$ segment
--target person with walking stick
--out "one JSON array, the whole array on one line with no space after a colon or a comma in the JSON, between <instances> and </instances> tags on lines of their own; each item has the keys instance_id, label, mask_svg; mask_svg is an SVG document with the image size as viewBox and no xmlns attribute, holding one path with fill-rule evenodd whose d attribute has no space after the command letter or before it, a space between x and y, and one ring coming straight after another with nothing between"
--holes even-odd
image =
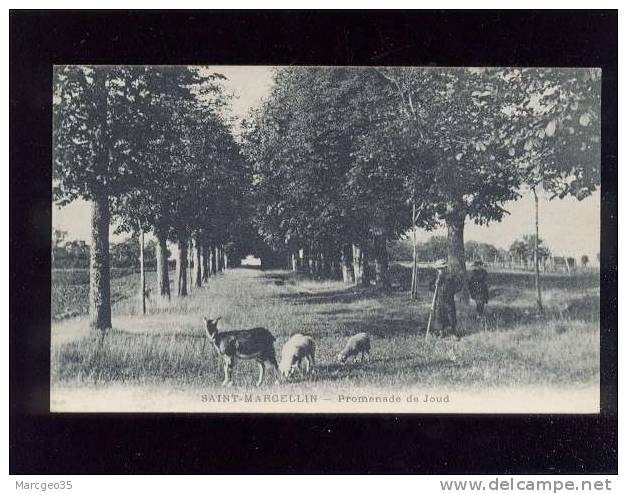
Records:
<instances>
[{"instance_id":1,"label":"person with walking stick","mask_svg":"<svg viewBox=\"0 0 627 494\"><path fill-rule=\"evenodd\" d=\"M470 296L476 303L476 311L479 316L484 316L485 306L489 303L488 273L483 266L483 261L478 260L473 263L472 271L471 269L468 284Z\"/></svg>"},{"instance_id":2,"label":"person with walking stick","mask_svg":"<svg viewBox=\"0 0 627 494\"><path fill-rule=\"evenodd\" d=\"M434 290L434 295L427 328L427 336L432 328L442 337L452 335L458 340L460 339L457 329L456 309L454 295L460 290L461 286L458 279L455 275L448 272L448 266L446 261L442 259L433 264L436 271L436 276L431 285L431 289Z\"/></svg>"}]
</instances>

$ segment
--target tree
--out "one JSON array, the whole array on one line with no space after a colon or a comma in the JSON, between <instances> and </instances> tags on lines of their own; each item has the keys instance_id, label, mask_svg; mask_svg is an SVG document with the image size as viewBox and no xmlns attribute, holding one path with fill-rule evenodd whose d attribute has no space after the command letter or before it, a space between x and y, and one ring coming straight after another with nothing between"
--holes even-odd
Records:
<instances>
[{"instance_id":1,"label":"tree","mask_svg":"<svg viewBox=\"0 0 627 494\"><path fill-rule=\"evenodd\" d=\"M196 287L201 286L203 279L202 263L207 264L209 252L215 261L216 271L227 267L227 261L230 253L237 250L234 241L240 237L248 213L245 203L248 198L250 175L248 165L241 155L239 146L234 139L229 124L212 108L200 106L188 114L187 131L183 141L188 144L184 162L185 182L178 189L177 198L173 210L173 231L181 243L184 239L191 240L194 268L194 280Z\"/></svg>"},{"instance_id":2,"label":"tree","mask_svg":"<svg viewBox=\"0 0 627 494\"><path fill-rule=\"evenodd\" d=\"M254 180L254 194L256 201L255 222L264 240L276 250L293 252L304 249L305 255L304 263L311 267L312 274L320 275L324 265L327 271L340 253L339 237L345 233L349 244L353 229L342 202L342 183L338 184L350 163L348 140L350 136L341 126L349 121L341 112L346 109L347 92L341 70L291 68L276 71L274 88L268 100L247 123L244 138L245 151L253 166Z\"/></svg>"},{"instance_id":3,"label":"tree","mask_svg":"<svg viewBox=\"0 0 627 494\"><path fill-rule=\"evenodd\" d=\"M580 260L582 268L585 270L588 268L589 260L589 259L588 255L584 255L586 254L582 255Z\"/></svg>"},{"instance_id":4,"label":"tree","mask_svg":"<svg viewBox=\"0 0 627 494\"><path fill-rule=\"evenodd\" d=\"M419 247L419 251L421 258L432 262L446 257L448 246L448 240L446 236L436 235L431 237Z\"/></svg>"},{"instance_id":5,"label":"tree","mask_svg":"<svg viewBox=\"0 0 627 494\"><path fill-rule=\"evenodd\" d=\"M424 148L433 150L438 163L430 195L440 217L447 223L449 243L449 260L453 270L464 271L463 227L465 219L469 217L480 223L497 220L505 213L501 206L504 201L518 198L520 185L527 184L531 189L537 205L536 189L539 185L560 197L570 194L582 199L593 191L599 180L600 160L600 72L596 70L526 69L387 69L378 71L396 91L402 114L408 115L420 134ZM539 271L536 265L537 279L539 288ZM536 223L536 238L540 234Z\"/></svg>"},{"instance_id":6,"label":"tree","mask_svg":"<svg viewBox=\"0 0 627 494\"><path fill-rule=\"evenodd\" d=\"M68 232L57 229L53 227L52 231L51 240L51 265L55 268L55 255L57 250L61 248L67 237Z\"/></svg>"},{"instance_id":7,"label":"tree","mask_svg":"<svg viewBox=\"0 0 627 494\"><path fill-rule=\"evenodd\" d=\"M216 209L226 195L215 192L221 188L230 188L226 193L236 194L228 185L228 175L216 176L216 169L232 162L224 153L224 146L220 142L226 140L232 145L233 139L223 122L222 111L228 101L221 83L224 76L194 67L144 67L136 83L141 97L136 98L134 132L137 139L147 144L141 151L143 164L135 188L115 200L115 213L122 230L137 232L152 231L157 239L157 276L160 296L170 298L167 256L167 238L179 243L178 266L187 265L190 238L195 237L196 267L200 269L203 246L199 243L207 236L200 233L199 218L206 217L208 213L218 217ZM188 284L185 270L179 269L178 283ZM187 294L187 286L179 286L179 294ZM202 276L196 276L196 283L202 283ZM230 211L226 204L223 210Z\"/></svg>"},{"instance_id":8,"label":"tree","mask_svg":"<svg viewBox=\"0 0 627 494\"><path fill-rule=\"evenodd\" d=\"M82 240L68 240L54 248L54 262L53 267L58 268L89 268L90 256L90 247Z\"/></svg>"},{"instance_id":9,"label":"tree","mask_svg":"<svg viewBox=\"0 0 627 494\"><path fill-rule=\"evenodd\" d=\"M64 205L79 197L91 201L90 298L89 310L91 328L105 330L111 326L109 242L110 208L110 198L126 191L137 163L133 158L131 134L129 130L130 114L134 96L132 82L134 75L133 68L118 66L57 66L54 70L53 129L53 167L54 197L58 204Z\"/></svg>"},{"instance_id":10,"label":"tree","mask_svg":"<svg viewBox=\"0 0 627 494\"><path fill-rule=\"evenodd\" d=\"M408 198L417 196L417 180L412 181L415 193L408 193L408 179L417 162L415 150L406 144L412 131L389 114L397 111L381 98L381 79L374 72L344 68L290 68L277 71L274 89L268 100L249 122L245 136L245 148L255 170L255 192L258 204L256 222L265 239L276 248L294 252L302 248L306 252L304 261L316 275L320 269L329 272L339 257L345 281L349 281L350 265L352 259L355 282L367 284L366 269L369 255L375 258L375 282L384 287L389 285L387 273L387 243L403 234L412 222Z\"/></svg>"},{"instance_id":11,"label":"tree","mask_svg":"<svg viewBox=\"0 0 627 494\"><path fill-rule=\"evenodd\" d=\"M59 247L66 241L68 234L68 232L53 227L52 232L52 246L55 247Z\"/></svg>"},{"instance_id":12,"label":"tree","mask_svg":"<svg viewBox=\"0 0 627 494\"><path fill-rule=\"evenodd\" d=\"M512 260L511 259L507 250L502 248L498 248L497 255L498 262L502 263L504 266L508 261Z\"/></svg>"},{"instance_id":13,"label":"tree","mask_svg":"<svg viewBox=\"0 0 627 494\"><path fill-rule=\"evenodd\" d=\"M538 252L538 258L541 262L551 256L550 250L546 247L543 239L535 237L535 234L528 234L519 239L515 240L511 245L509 249L510 254L516 259L523 263L526 268L530 259L535 259L535 252Z\"/></svg>"},{"instance_id":14,"label":"tree","mask_svg":"<svg viewBox=\"0 0 627 494\"><path fill-rule=\"evenodd\" d=\"M167 239L170 232L170 214L172 207L172 195L185 178L175 169L180 163L182 133L181 124L193 98L192 87L199 80L195 69L172 67L140 67L135 85L138 96L134 100L133 137L142 144L138 151L143 165L136 175L133 188L115 199L114 213L119 225L118 230L137 233L140 239L145 231L153 231L157 239L157 266L158 292L161 296L169 298L170 294L167 258ZM144 290L140 290L142 297L142 306Z\"/></svg>"},{"instance_id":15,"label":"tree","mask_svg":"<svg viewBox=\"0 0 627 494\"><path fill-rule=\"evenodd\" d=\"M390 90L396 93L399 111L398 115L414 127L422 154L438 165L430 169L423 196L433 209L436 216L447 225L449 268L465 280L464 224L468 217L481 224L501 219L506 212L501 204L517 197L518 177L508 170L499 141L498 131L504 124L502 88L504 71L500 69L397 68L391 69L375 69L389 84Z\"/></svg>"},{"instance_id":16,"label":"tree","mask_svg":"<svg viewBox=\"0 0 627 494\"><path fill-rule=\"evenodd\" d=\"M530 250L528 243L524 240L519 239L514 241L510 246L509 249L510 254L513 258L518 260L526 266L528 261Z\"/></svg>"},{"instance_id":17,"label":"tree","mask_svg":"<svg viewBox=\"0 0 627 494\"><path fill-rule=\"evenodd\" d=\"M410 227L412 231L414 258L412 273L412 298L415 298L417 287L417 260L416 229L420 227L428 230L434 227L433 211L429 197L425 192L429 190L436 164L430 149L424 143L420 130L412 123L415 116L412 112L399 112L396 98L385 80L375 71L367 71L361 77L363 87L356 98L356 104L361 116L361 125L356 128L355 164L349 172L351 180L358 184L352 207L361 213L363 223L367 225L374 239L375 266L378 256L383 260L383 281L386 286L387 251L386 242L401 237Z\"/></svg>"},{"instance_id":18,"label":"tree","mask_svg":"<svg viewBox=\"0 0 627 494\"><path fill-rule=\"evenodd\" d=\"M136 234L120 242L112 243L110 250L111 264L113 267L126 268L131 268L135 269L139 268L139 260L140 256L139 239L137 234ZM154 267L155 261L155 244L154 240L149 240L146 244L144 249L146 264Z\"/></svg>"},{"instance_id":19,"label":"tree","mask_svg":"<svg viewBox=\"0 0 627 494\"><path fill-rule=\"evenodd\" d=\"M480 260L486 262L493 260L497 257L498 253L498 249L494 246L490 244L481 242L471 241L467 241L465 244L465 252L468 257L472 260Z\"/></svg>"},{"instance_id":20,"label":"tree","mask_svg":"<svg viewBox=\"0 0 627 494\"><path fill-rule=\"evenodd\" d=\"M600 120L601 74L598 69L514 69L507 76L510 89L508 94L511 99L507 112L512 122L504 136L503 142L523 184L530 189L534 202L535 239L539 239L539 221L538 188L551 194L551 199L571 195L581 200L590 195L600 183ZM534 245L535 279L538 311L543 314L539 261L540 257L539 244Z\"/></svg>"},{"instance_id":21,"label":"tree","mask_svg":"<svg viewBox=\"0 0 627 494\"><path fill-rule=\"evenodd\" d=\"M394 261L410 261L413 257L413 243L410 239L406 238L402 238L396 241L395 241L390 244L390 259Z\"/></svg>"}]
</instances>

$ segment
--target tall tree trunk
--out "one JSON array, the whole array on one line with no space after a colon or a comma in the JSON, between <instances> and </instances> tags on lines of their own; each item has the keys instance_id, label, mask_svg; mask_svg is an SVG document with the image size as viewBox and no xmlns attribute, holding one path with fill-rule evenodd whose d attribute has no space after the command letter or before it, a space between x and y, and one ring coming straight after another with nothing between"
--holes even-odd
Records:
<instances>
[{"instance_id":1,"label":"tall tree trunk","mask_svg":"<svg viewBox=\"0 0 627 494\"><path fill-rule=\"evenodd\" d=\"M417 271L417 243L416 220L416 209L415 200L412 203L412 232L413 254L412 270L411 287L410 299L415 300L417 297L417 286L418 282Z\"/></svg>"},{"instance_id":2,"label":"tall tree trunk","mask_svg":"<svg viewBox=\"0 0 627 494\"><path fill-rule=\"evenodd\" d=\"M157 262L157 276L159 292L160 296L170 298L169 269L168 265L167 242L167 234L165 229L157 229L155 233L157 238L156 252Z\"/></svg>"},{"instance_id":3,"label":"tall tree trunk","mask_svg":"<svg viewBox=\"0 0 627 494\"><path fill-rule=\"evenodd\" d=\"M462 288L460 296L460 300L465 303L469 303L469 293L467 284L465 252L464 245L464 236L465 212L461 211L455 211L447 217L447 248L449 269L450 273L458 276L462 283Z\"/></svg>"},{"instance_id":4,"label":"tall tree trunk","mask_svg":"<svg viewBox=\"0 0 627 494\"><path fill-rule=\"evenodd\" d=\"M320 255L320 273L321 277L329 279L331 277L330 266L330 258L325 248Z\"/></svg>"},{"instance_id":5,"label":"tall tree trunk","mask_svg":"<svg viewBox=\"0 0 627 494\"><path fill-rule=\"evenodd\" d=\"M309 248L307 251L307 264L308 274L313 277L315 274L315 253L313 249Z\"/></svg>"},{"instance_id":6,"label":"tall tree trunk","mask_svg":"<svg viewBox=\"0 0 627 494\"><path fill-rule=\"evenodd\" d=\"M328 252L327 257L327 264L328 274L330 279L336 279L340 278L343 279L339 267L339 257L333 252Z\"/></svg>"},{"instance_id":7,"label":"tall tree trunk","mask_svg":"<svg viewBox=\"0 0 627 494\"><path fill-rule=\"evenodd\" d=\"M193 243L190 235L188 242L188 267L189 271L188 278L189 282L188 289L191 293L191 287L194 286L194 268L195 264L193 250Z\"/></svg>"},{"instance_id":8,"label":"tall tree trunk","mask_svg":"<svg viewBox=\"0 0 627 494\"><path fill-rule=\"evenodd\" d=\"M337 255L334 259L332 268L334 275L334 279L339 279L342 275L341 270L340 259ZM352 275L353 274L352 267L352 255L350 258L349 256L348 274L350 277L350 283L353 284ZM352 254L352 248L350 244L348 244L349 253Z\"/></svg>"},{"instance_id":9,"label":"tall tree trunk","mask_svg":"<svg viewBox=\"0 0 627 494\"><path fill-rule=\"evenodd\" d=\"M214 248L214 255L215 261L216 273L221 271L221 258L219 245Z\"/></svg>"},{"instance_id":10,"label":"tall tree trunk","mask_svg":"<svg viewBox=\"0 0 627 494\"><path fill-rule=\"evenodd\" d=\"M303 248L302 250L301 267L301 271L306 274L309 273L310 257L310 250L307 248Z\"/></svg>"},{"instance_id":11,"label":"tall tree trunk","mask_svg":"<svg viewBox=\"0 0 627 494\"><path fill-rule=\"evenodd\" d=\"M371 254L369 250L366 246L362 246L362 284L367 287L369 287L372 276L370 265L370 256Z\"/></svg>"},{"instance_id":12,"label":"tall tree trunk","mask_svg":"<svg viewBox=\"0 0 627 494\"><path fill-rule=\"evenodd\" d=\"M352 284L354 281L354 273L353 266L351 266L352 256L352 247L350 244L346 244L342 247L340 260L342 277L344 284Z\"/></svg>"},{"instance_id":13,"label":"tall tree trunk","mask_svg":"<svg viewBox=\"0 0 627 494\"><path fill-rule=\"evenodd\" d=\"M299 272L301 272L304 270L305 260L304 262L305 256L305 249L299 249L297 252L297 267Z\"/></svg>"},{"instance_id":14,"label":"tall tree trunk","mask_svg":"<svg viewBox=\"0 0 627 494\"><path fill-rule=\"evenodd\" d=\"M177 294L180 296L186 296L188 293L187 280L188 258L188 244L187 239L183 237L179 239L178 245L179 247L179 254L177 262Z\"/></svg>"},{"instance_id":15,"label":"tall tree trunk","mask_svg":"<svg viewBox=\"0 0 627 494\"><path fill-rule=\"evenodd\" d=\"M355 285L363 285L367 286L368 282L365 271L364 262L364 252L360 244L353 244L352 247L353 262L354 280Z\"/></svg>"},{"instance_id":16,"label":"tall tree trunk","mask_svg":"<svg viewBox=\"0 0 627 494\"><path fill-rule=\"evenodd\" d=\"M215 275L217 272L215 249L213 245L209 245L210 266L210 271L211 275Z\"/></svg>"},{"instance_id":17,"label":"tall tree trunk","mask_svg":"<svg viewBox=\"0 0 627 494\"><path fill-rule=\"evenodd\" d=\"M328 275L330 279L338 279L338 253L333 251L334 250L329 250L326 255Z\"/></svg>"},{"instance_id":18,"label":"tall tree trunk","mask_svg":"<svg viewBox=\"0 0 627 494\"><path fill-rule=\"evenodd\" d=\"M535 227L534 256L535 278L536 297L536 301L539 313L543 314L544 312L542 300L542 295L540 275L539 245L539 208L537 192L534 186L532 190L534 200L535 212Z\"/></svg>"},{"instance_id":19,"label":"tall tree trunk","mask_svg":"<svg viewBox=\"0 0 627 494\"><path fill-rule=\"evenodd\" d=\"M324 255L321 251L317 253L316 262L316 274L317 278L322 278L324 274L323 269L324 259Z\"/></svg>"},{"instance_id":20,"label":"tall tree trunk","mask_svg":"<svg viewBox=\"0 0 627 494\"><path fill-rule=\"evenodd\" d=\"M378 234L374 236L375 273L375 284L379 287L386 289L390 288L389 272L388 268L389 264L387 248L387 240L385 234Z\"/></svg>"},{"instance_id":21,"label":"tall tree trunk","mask_svg":"<svg viewBox=\"0 0 627 494\"><path fill-rule=\"evenodd\" d=\"M196 257L195 262L195 287L202 287L202 250L200 242L197 238L194 243L195 245L195 253Z\"/></svg>"},{"instance_id":22,"label":"tall tree trunk","mask_svg":"<svg viewBox=\"0 0 627 494\"><path fill-rule=\"evenodd\" d=\"M140 227L139 242L139 251L140 273L140 294L142 314L145 315L146 313L146 283L145 276L144 253L144 231L142 227Z\"/></svg>"},{"instance_id":23,"label":"tall tree trunk","mask_svg":"<svg viewBox=\"0 0 627 494\"><path fill-rule=\"evenodd\" d=\"M297 272L298 271L297 254L294 252L292 252L291 255L291 268L293 272Z\"/></svg>"},{"instance_id":24,"label":"tall tree trunk","mask_svg":"<svg viewBox=\"0 0 627 494\"><path fill-rule=\"evenodd\" d=\"M316 278L317 278L319 274L319 253L316 251L312 251L311 260L311 273L315 279Z\"/></svg>"},{"instance_id":25,"label":"tall tree trunk","mask_svg":"<svg viewBox=\"0 0 627 494\"><path fill-rule=\"evenodd\" d=\"M210 272L209 261L209 257L208 246L205 242L201 245L202 251L202 282L208 282Z\"/></svg>"},{"instance_id":26,"label":"tall tree trunk","mask_svg":"<svg viewBox=\"0 0 627 494\"><path fill-rule=\"evenodd\" d=\"M226 248L223 247L222 252L223 250L223 266L226 271L229 267L228 258L228 254Z\"/></svg>"},{"instance_id":27,"label":"tall tree trunk","mask_svg":"<svg viewBox=\"0 0 627 494\"><path fill-rule=\"evenodd\" d=\"M91 235L90 258L90 281L89 304L90 327L97 330L105 331L111 327L110 274L109 241L110 216L109 199L106 194L100 194L93 200L91 211Z\"/></svg>"},{"instance_id":28,"label":"tall tree trunk","mask_svg":"<svg viewBox=\"0 0 627 494\"><path fill-rule=\"evenodd\" d=\"M194 247L193 242L191 236L190 236L187 247L188 249L188 289L190 293L195 284L195 267L196 263L195 262Z\"/></svg>"}]
</instances>

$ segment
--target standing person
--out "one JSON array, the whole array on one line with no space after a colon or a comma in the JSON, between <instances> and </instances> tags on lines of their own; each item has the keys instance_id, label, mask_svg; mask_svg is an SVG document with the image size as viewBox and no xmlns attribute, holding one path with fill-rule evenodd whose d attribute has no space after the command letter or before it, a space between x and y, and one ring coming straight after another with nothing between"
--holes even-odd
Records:
<instances>
[{"instance_id":1,"label":"standing person","mask_svg":"<svg viewBox=\"0 0 627 494\"><path fill-rule=\"evenodd\" d=\"M473 263L468 283L469 290L471 298L476 301L476 306L477 314L481 316L484 314L484 310L489 300L489 292L487 280L488 276L487 272L483 266L482 261L478 260Z\"/></svg>"},{"instance_id":2,"label":"standing person","mask_svg":"<svg viewBox=\"0 0 627 494\"><path fill-rule=\"evenodd\" d=\"M436 277L431 283L432 290L437 286L437 293L435 298L434 315L434 329L439 332L442 336L446 336L446 330L450 328L450 333L458 340L460 337L457 331L457 326L456 309L454 295L461 290L461 284L456 276L448 272L448 266L446 260L438 260L434 265L436 272Z\"/></svg>"}]
</instances>

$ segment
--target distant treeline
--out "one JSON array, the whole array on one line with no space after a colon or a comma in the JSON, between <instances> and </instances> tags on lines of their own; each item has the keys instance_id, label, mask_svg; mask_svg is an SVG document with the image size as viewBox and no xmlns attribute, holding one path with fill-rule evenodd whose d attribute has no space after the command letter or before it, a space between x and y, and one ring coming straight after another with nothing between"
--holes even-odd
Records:
<instances>
[{"instance_id":1,"label":"distant treeline","mask_svg":"<svg viewBox=\"0 0 627 494\"><path fill-rule=\"evenodd\" d=\"M534 245L535 237L531 235L526 235L519 239L515 240L508 249L498 248L492 244L474 241L465 241L466 260L470 262L480 260L484 263L505 267L530 269L534 261ZM588 255L584 254L577 258L573 257L554 256L540 237L538 251L540 264L543 270L559 270L568 271L575 270L579 267L586 269L591 261ZM447 257L447 236L440 235L429 238L426 242L417 242L416 249L417 261L422 262L430 262ZM413 261L413 243L411 239L405 238L389 243L390 260L397 261ZM596 256L597 264L599 260L598 252Z\"/></svg>"},{"instance_id":2,"label":"distant treeline","mask_svg":"<svg viewBox=\"0 0 627 494\"><path fill-rule=\"evenodd\" d=\"M473 241L466 241L464 247L467 261L481 260L484 262L489 262L509 260L511 256L511 250L496 247L492 244ZM447 256L448 241L446 236L438 235L430 238L424 242L417 242L416 248L417 254L417 259L422 262L432 262L439 259L445 259ZM413 259L413 243L411 239L402 239L391 243L390 248L391 259L399 261L409 261ZM523 240L526 244L530 243ZM548 256L548 248L546 252Z\"/></svg>"},{"instance_id":3,"label":"distant treeline","mask_svg":"<svg viewBox=\"0 0 627 494\"><path fill-rule=\"evenodd\" d=\"M90 246L82 240L61 241L52 246L52 267L58 269L82 268L89 269ZM110 262L112 268L123 268L127 269L138 270L140 266L139 257L139 241L135 235L123 241L111 244L110 251ZM146 242L144 251L145 261L145 268L148 270L156 270L156 244L153 239ZM171 260L170 263L172 270L175 265L175 261ZM64 237L64 232L59 232L57 236ZM168 250L168 258L170 253Z\"/></svg>"}]
</instances>

